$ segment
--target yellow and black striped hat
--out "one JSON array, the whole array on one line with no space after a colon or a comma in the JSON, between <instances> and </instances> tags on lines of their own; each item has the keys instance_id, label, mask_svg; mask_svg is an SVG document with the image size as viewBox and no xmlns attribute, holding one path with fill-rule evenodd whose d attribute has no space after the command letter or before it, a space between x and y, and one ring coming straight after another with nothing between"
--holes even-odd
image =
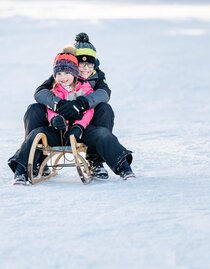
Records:
<instances>
[{"instance_id":1,"label":"yellow and black striped hat","mask_svg":"<svg viewBox=\"0 0 210 269\"><path fill-rule=\"evenodd\" d=\"M76 40L75 38L76 43L74 44L76 48L76 56L78 60L78 62L85 62L94 63L95 65L96 59L96 50L95 48L89 40L89 38L87 34L85 33L78 33L80 34L76 35Z\"/></svg>"}]
</instances>

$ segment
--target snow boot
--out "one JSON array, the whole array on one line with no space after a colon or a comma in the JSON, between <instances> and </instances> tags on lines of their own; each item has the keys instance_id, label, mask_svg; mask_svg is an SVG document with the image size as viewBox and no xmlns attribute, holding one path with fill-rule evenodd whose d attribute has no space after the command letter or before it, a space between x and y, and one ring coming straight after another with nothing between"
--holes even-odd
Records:
<instances>
[{"instance_id":1,"label":"snow boot","mask_svg":"<svg viewBox=\"0 0 210 269\"><path fill-rule=\"evenodd\" d=\"M102 162L95 162L91 161L93 162L90 161L90 166L91 172L94 178L99 179L108 179L109 175L108 176L108 172L104 167Z\"/></svg>"},{"instance_id":2,"label":"snow boot","mask_svg":"<svg viewBox=\"0 0 210 269\"><path fill-rule=\"evenodd\" d=\"M118 167L119 174L120 176L123 180L127 180L129 178L134 178L132 179L136 178L136 177L131 168L126 158L122 160Z\"/></svg>"},{"instance_id":3,"label":"snow boot","mask_svg":"<svg viewBox=\"0 0 210 269\"><path fill-rule=\"evenodd\" d=\"M31 184L28 180L27 174L23 166L19 164L18 164L16 168L15 174L14 176L13 185L31 185Z\"/></svg>"},{"instance_id":4,"label":"snow boot","mask_svg":"<svg viewBox=\"0 0 210 269\"><path fill-rule=\"evenodd\" d=\"M45 168L44 166L42 177L43 175L44 177L50 175L51 171L49 167L46 165L45 164ZM36 168L33 169L33 176L36 177L38 176L40 167L40 164L37 164Z\"/></svg>"}]
</instances>

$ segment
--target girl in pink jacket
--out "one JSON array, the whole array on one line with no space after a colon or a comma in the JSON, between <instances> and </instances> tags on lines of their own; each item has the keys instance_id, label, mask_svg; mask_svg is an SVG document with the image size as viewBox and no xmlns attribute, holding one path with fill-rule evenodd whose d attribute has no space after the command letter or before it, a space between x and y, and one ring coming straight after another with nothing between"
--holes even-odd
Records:
<instances>
[{"instance_id":1,"label":"girl in pink jacket","mask_svg":"<svg viewBox=\"0 0 210 269\"><path fill-rule=\"evenodd\" d=\"M82 134L84 130L89 124L92 118L94 113L94 109L89 109L83 112L83 114L78 114L78 120L73 120L70 118L66 120L63 116L57 113L57 109L59 109L59 106L69 100L71 101L76 100L83 100L82 97L83 96L93 92L93 90L88 81L81 82L77 82L78 74L78 62L75 56L71 54L67 53L59 53L55 58L54 62L54 66L53 70L55 81L52 91L54 95L60 98L60 100L57 104L56 102L53 110L49 108L47 109L48 116L48 120L50 124L54 129L59 130L66 132L70 129L70 134L74 134L77 140L81 139ZM74 48L69 47L69 50L74 52Z\"/></svg>"},{"instance_id":2,"label":"girl in pink jacket","mask_svg":"<svg viewBox=\"0 0 210 269\"><path fill-rule=\"evenodd\" d=\"M93 90L89 83L87 82L84 83L78 82L75 88L73 86L72 88L68 86L66 87L61 85L63 84L59 83L56 83L53 88L52 91L55 96L59 97L63 100L76 100L77 97L81 96L86 95L93 92ZM73 126L76 125L81 125L85 129L90 122L93 116L94 110L95 109L90 109L88 110L83 112L83 116L81 120L78 120L74 121ZM59 114L50 109L47 109L48 115L48 121L51 122L52 118ZM69 124L69 121L66 121L66 125L68 128Z\"/></svg>"},{"instance_id":3,"label":"girl in pink jacket","mask_svg":"<svg viewBox=\"0 0 210 269\"><path fill-rule=\"evenodd\" d=\"M74 134L77 141L81 139L84 129L89 125L94 113L94 109L88 109L82 113L78 110L78 120L73 120L71 118L65 118L61 115L57 113L57 108L68 100L72 100L73 106L75 98L81 102L81 107L82 107L84 95L94 92L93 90L88 82L83 83L79 82L77 84L77 79L79 75L78 64L77 58L72 53L60 53L55 57L53 70L55 81L52 91L57 98L58 102L54 106L53 110L48 108L47 115L49 122L49 126L38 127L30 132L22 144L19 150L8 160L8 164L14 173L14 184L19 185L17 184L25 185L29 183L27 173L28 158L33 141L38 133L43 133L47 136L48 144L51 146L56 146L69 145L70 141L69 138L71 134ZM36 159L39 160L40 158L41 151L36 151ZM76 108L76 101L75 106Z\"/></svg>"}]
</instances>

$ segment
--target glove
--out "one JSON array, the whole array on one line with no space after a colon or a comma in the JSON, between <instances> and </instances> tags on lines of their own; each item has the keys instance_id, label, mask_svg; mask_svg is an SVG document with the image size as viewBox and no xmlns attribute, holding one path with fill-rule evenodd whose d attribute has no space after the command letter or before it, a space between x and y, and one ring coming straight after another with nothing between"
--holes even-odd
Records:
<instances>
[{"instance_id":1,"label":"glove","mask_svg":"<svg viewBox=\"0 0 210 269\"><path fill-rule=\"evenodd\" d=\"M51 122L50 122L52 127L57 130L61 130L65 131L66 129L66 121L63 116L57 115L58 116L54 116L51 120Z\"/></svg>"},{"instance_id":2,"label":"glove","mask_svg":"<svg viewBox=\"0 0 210 269\"><path fill-rule=\"evenodd\" d=\"M83 112L87 110L88 108L89 110L89 104L87 99L83 96L79 96L78 98L77 96L76 103L77 101L79 108L80 106L80 111Z\"/></svg>"},{"instance_id":3,"label":"glove","mask_svg":"<svg viewBox=\"0 0 210 269\"><path fill-rule=\"evenodd\" d=\"M70 130L70 135L74 135L77 141L80 141L82 137L84 129L84 127L78 124L75 124Z\"/></svg>"},{"instance_id":4,"label":"glove","mask_svg":"<svg viewBox=\"0 0 210 269\"><path fill-rule=\"evenodd\" d=\"M76 101L76 100L71 101L65 100L63 100L58 103L57 112L61 115L66 119L82 119L83 115L80 115L80 109Z\"/></svg>"},{"instance_id":5,"label":"glove","mask_svg":"<svg viewBox=\"0 0 210 269\"><path fill-rule=\"evenodd\" d=\"M90 107L86 98L82 96L80 96L75 100L71 101L63 100L58 103L58 107L57 110L60 115L64 116L65 119L75 119L79 120L82 119L83 115L82 112L88 109Z\"/></svg>"}]
</instances>

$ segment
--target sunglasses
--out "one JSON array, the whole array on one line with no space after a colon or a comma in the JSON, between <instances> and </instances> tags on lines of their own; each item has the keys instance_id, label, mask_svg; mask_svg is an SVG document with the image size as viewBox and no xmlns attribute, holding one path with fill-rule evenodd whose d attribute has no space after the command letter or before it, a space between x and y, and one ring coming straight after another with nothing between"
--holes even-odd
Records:
<instances>
[{"instance_id":1,"label":"sunglasses","mask_svg":"<svg viewBox=\"0 0 210 269\"><path fill-rule=\"evenodd\" d=\"M94 64L93 63L85 62L79 62L79 67L86 67L87 66L89 68L94 68Z\"/></svg>"}]
</instances>

